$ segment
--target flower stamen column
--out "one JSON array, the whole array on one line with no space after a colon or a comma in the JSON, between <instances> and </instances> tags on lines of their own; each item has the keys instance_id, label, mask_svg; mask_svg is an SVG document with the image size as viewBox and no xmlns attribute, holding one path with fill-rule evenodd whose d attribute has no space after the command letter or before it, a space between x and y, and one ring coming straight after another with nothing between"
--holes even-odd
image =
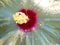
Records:
<instances>
[{"instance_id":1,"label":"flower stamen column","mask_svg":"<svg viewBox=\"0 0 60 45\"><path fill-rule=\"evenodd\" d=\"M19 28L26 32L32 31L32 28L36 26L37 20L36 12L34 10L30 9L21 9L13 15L13 18Z\"/></svg>"}]
</instances>

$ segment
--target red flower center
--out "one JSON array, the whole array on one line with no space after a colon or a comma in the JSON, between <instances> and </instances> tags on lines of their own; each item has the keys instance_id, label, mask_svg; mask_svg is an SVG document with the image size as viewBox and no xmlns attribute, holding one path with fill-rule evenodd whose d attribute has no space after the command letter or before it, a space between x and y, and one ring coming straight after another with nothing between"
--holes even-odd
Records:
<instances>
[{"instance_id":1,"label":"red flower center","mask_svg":"<svg viewBox=\"0 0 60 45\"><path fill-rule=\"evenodd\" d=\"M37 19L36 12L35 11L31 9L26 9L28 10L24 9L21 9L17 11L20 12L24 13L27 17L28 15L29 21L26 22L28 23L25 23L21 24L17 23L17 26L22 30L26 32L31 31L32 31L32 28L36 26Z\"/></svg>"}]
</instances>

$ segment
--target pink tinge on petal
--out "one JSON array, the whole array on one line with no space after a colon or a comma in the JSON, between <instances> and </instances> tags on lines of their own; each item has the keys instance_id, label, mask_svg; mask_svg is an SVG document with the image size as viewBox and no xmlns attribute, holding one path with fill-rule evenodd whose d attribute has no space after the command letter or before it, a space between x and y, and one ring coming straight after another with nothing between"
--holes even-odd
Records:
<instances>
[{"instance_id":1,"label":"pink tinge on petal","mask_svg":"<svg viewBox=\"0 0 60 45\"><path fill-rule=\"evenodd\" d=\"M20 9L19 12L23 12L24 13L28 16L29 20L25 25L25 23L23 24L17 24L17 26L21 29L26 32L27 31L28 32L29 31L33 31L31 29L36 26L37 20L37 13L32 9L26 9L28 10L24 9Z\"/></svg>"}]
</instances>

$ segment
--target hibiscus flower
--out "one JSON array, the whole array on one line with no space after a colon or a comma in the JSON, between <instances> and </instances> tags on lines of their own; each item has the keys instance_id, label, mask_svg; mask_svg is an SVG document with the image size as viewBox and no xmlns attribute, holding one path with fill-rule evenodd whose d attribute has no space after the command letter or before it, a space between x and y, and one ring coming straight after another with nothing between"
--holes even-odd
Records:
<instances>
[{"instance_id":1,"label":"hibiscus flower","mask_svg":"<svg viewBox=\"0 0 60 45\"><path fill-rule=\"evenodd\" d=\"M58 0L36 0L38 1L34 0L0 0L0 45L60 45L60 1Z\"/></svg>"}]
</instances>

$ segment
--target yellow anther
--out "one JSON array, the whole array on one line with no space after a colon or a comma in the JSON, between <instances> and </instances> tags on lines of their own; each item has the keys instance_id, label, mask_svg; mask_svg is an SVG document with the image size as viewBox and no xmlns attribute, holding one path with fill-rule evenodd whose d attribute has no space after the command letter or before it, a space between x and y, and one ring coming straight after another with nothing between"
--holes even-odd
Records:
<instances>
[{"instance_id":1,"label":"yellow anther","mask_svg":"<svg viewBox=\"0 0 60 45\"><path fill-rule=\"evenodd\" d=\"M13 17L16 22L16 23L20 24L27 23L29 19L28 16L27 17L24 13L20 12L17 12L17 13L13 15Z\"/></svg>"}]
</instances>

